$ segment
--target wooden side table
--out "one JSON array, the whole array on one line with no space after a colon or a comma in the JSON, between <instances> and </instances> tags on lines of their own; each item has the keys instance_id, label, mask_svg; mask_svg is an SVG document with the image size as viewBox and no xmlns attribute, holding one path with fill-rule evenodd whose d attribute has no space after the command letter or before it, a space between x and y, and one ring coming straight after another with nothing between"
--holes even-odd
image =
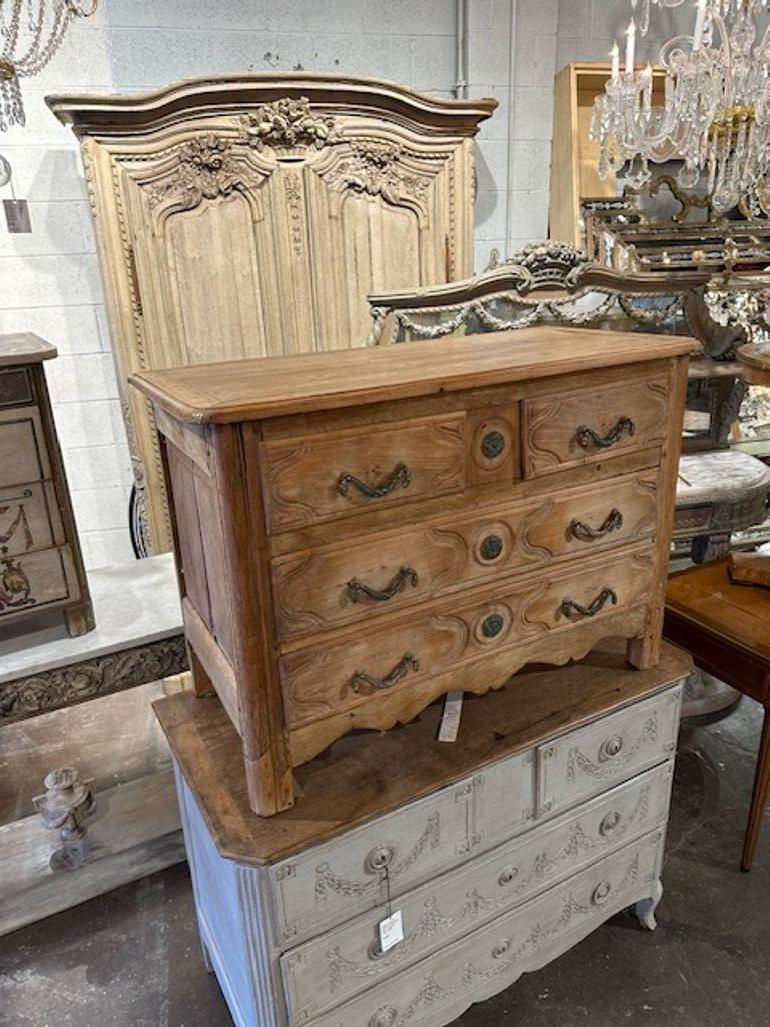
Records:
<instances>
[{"instance_id":1,"label":"wooden side table","mask_svg":"<svg viewBox=\"0 0 770 1027\"><path fill-rule=\"evenodd\" d=\"M747 872L751 867L758 840L762 817L770 789L770 591L730 584L726 559L676 572L670 577L666 594L665 637L688 650L692 655L696 664L763 705L764 718L748 822L740 867Z\"/></svg>"}]
</instances>

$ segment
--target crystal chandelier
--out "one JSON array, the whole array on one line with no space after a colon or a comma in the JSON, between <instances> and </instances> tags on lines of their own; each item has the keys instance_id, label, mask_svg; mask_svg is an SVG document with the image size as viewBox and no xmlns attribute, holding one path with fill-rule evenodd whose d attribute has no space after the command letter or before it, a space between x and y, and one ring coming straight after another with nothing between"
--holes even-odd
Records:
<instances>
[{"instance_id":1,"label":"crystal chandelier","mask_svg":"<svg viewBox=\"0 0 770 1027\"><path fill-rule=\"evenodd\" d=\"M638 188L651 178L649 164L680 158L679 184L685 189L693 189L705 173L712 205L721 214L741 203L752 215L770 211L770 33L767 16L770 0L699 0L695 6L693 34L671 38L660 50L659 63L665 74L663 104L652 104L653 70L649 64L640 70L635 67L636 24L633 17L626 34L625 70L621 70L618 43L613 46L611 75L602 94L595 101L590 131L591 138L599 142L599 175L604 178L628 164L627 182ZM677 7L687 0L643 0L638 29L642 35L648 30L651 6Z\"/></svg>"},{"instance_id":2,"label":"crystal chandelier","mask_svg":"<svg viewBox=\"0 0 770 1027\"><path fill-rule=\"evenodd\" d=\"M37 74L46 66L60 46L72 20L77 17L88 17L95 12L100 0L0 0L0 131L6 130L13 124L25 125L25 117L20 88L20 78Z\"/></svg>"}]
</instances>

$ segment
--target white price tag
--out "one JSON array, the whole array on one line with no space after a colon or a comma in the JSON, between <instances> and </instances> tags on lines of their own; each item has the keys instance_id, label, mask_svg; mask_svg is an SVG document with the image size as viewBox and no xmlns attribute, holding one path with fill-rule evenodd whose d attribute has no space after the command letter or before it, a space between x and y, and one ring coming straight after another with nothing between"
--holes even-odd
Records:
<instances>
[{"instance_id":1,"label":"white price tag","mask_svg":"<svg viewBox=\"0 0 770 1027\"><path fill-rule=\"evenodd\" d=\"M382 953L387 952L404 939L402 915L402 911L398 910L379 923L380 948Z\"/></svg>"},{"instance_id":2,"label":"white price tag","mask_svg":"<svg viewBox=\"0 0 770 1027\"><path fill-rule=\"evenodd\" d=\"M445 705L438 736L438 742L453 742L457 739L463 703L463 691L451 691L446 696Z\"/></svg>"}]
</instances>

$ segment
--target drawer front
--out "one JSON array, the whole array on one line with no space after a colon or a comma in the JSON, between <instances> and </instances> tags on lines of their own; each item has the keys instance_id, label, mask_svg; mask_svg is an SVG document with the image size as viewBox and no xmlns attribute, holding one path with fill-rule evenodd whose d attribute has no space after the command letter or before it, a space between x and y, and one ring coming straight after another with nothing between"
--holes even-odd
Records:
<instances>
[{"instance_id":1,"label":"drawer front","mask_svg":"<svg viewBox=\"0 0 770 1027\"><path fill-rule=\"evenodd\" d=\"M51 604L78 597L79 591L69 548L64 546L59 548L27 553L17 557L6 556L0 558L0 621L4 617L41 608Z\"/></svg>"},{"instance_id":2,"label":"drawer front","mask_svg":"<svg viewBox=\"0 0 770 1027\"><path fill-rule=\"evenodd\" d=\"M414 500L460 491L465 487L465 413L378 426L367 424L359 428L266 442L261 445L264 486L270 530L274 531L297 527L353 514L362 509L404 505Z\"/></svg>"},{"instance_id":3,"label":"drawer front","mask_svg":"<svg viewBox=\"0 0 770 1027\"><path fill-rule=\"evenodd\" d=\"M12 367L0 371L0 409L34 403L34 390L29 367Z\"/></svg>"},{"instance_id":4,"label":"drawer front","mask_svg":"<svg viewBox=\"0 0 770 1027\"><path fill-rule=\"evenodd\" d=\"M278 918L278 933L282 941L294 943L386 901L388 885L394 897L460 862L471 851L473 830L472 788L461 782L341 836L304 854L277 864L270 871Z\"/></svg>"},{"instance_id":5,"label":"drawer front","mask_svg":"<svg viewBox=\"0 0 770 1027\"><path fill-rule=\"evenodd\" d=\"M582 389L525 401L523 407L524 475L531 478L573 466L599 461L618 453L661 445L667 431L667 379L661 376L651 380L638 380L602 388Z\"/></svg>"},{"instance_id":6,"label":"drawer front","mask_svg":"<svg viewBox=\"0 0 770 1027\"><path fill-rule=\"evenodd\" d=\"M281 961L292 1023L301 1024L331 1009L511 909L652 830L665 826L673 766L670 762L533 831L514 842L498 847L493 853L473 859L463 867L402 896L397 902L404 924L405 940L383 955L378 944L378 924L388 913L384 905L289 952Z\"/></svg>"},{"instance_id":7,"label":"drawer front","mask_svg":"<svg viewBox=\"0 0 770 1027\"><path fill-rule=\"evenodd\" d=\"M460 1015L469 1005L504 989L523 973L538 968L562 953L618 911L651 893L659 868L662 831L653 832L602 860L535 899L467 934L460 940L374 987L314 1021L315 1027L404 1027L422 1023L445 1024Z\"/></svg>"},{"instance_id":8,"label":"drawer front","mask_svg":"<svg viewBox=\"0 0 770 1027\"><path fill-rule=\"evenodd\" d=\"M0 489L0 545L5 556L15 556L28 552L52 547L63 541L61 522L52 483L37 482L33 484L16 486Z\"/></svg>"},{"instance_id":9,"label":"drawer front","mask_svg":"<svg viewBox=\"0 0 770 1027\"><path fill-rule=\"evenodd\" d=\"M50 471L40 417L36 408L28 407L10 410L0 411L0 451L3 455L0 465L0 488L50 477Z\"/></svg>"},{"instance_id":10,"label":"drawer front","mask_svg":"<svg viewBox=\"0 0 770 1027\"><path fill-rule=\"evenodd\" d=\"M677 686L660 695L622 710L539 748L537 752L538 815L546 815L573 805L672 756L675 751L678 731L681 688Z\"/></svg>"},{"instance_id":11,"label":"drawer front","mask_svg":"<svg viewBox=\"0 0 770 1027\"><path fill-rule=\"evenodd\" d=\"M567 631L587 619L598 620L647 601L653 578L652 549L647 546L629 552L622 550L603 560L583 560L549 575L549 579L503 584L474 603L448 605L405 619L394 620L387 628L363 631L344 640L308 646L280 656L279 664L287 723L293 726L313 721L365 703L387 690L410 689L416 684L544 634Z\"/></svg>"},{"instance_id":12,"label":"drawer front","mask_svg":"<svg viewBox=\"0 0 770 1027\"><path fill-rule=\"evenodd\" d=\"M609 545L651 537L655 530L657 471L626 477L601 485L563 491L551 499L520 503L404 529L400 532L371 536L352 544L331 546L275 560L272 567L276 620L280 636L286 639L361 620L469 587L467 586L534 568L559 558L583 555Z\"/></svg>"}]
</instances>

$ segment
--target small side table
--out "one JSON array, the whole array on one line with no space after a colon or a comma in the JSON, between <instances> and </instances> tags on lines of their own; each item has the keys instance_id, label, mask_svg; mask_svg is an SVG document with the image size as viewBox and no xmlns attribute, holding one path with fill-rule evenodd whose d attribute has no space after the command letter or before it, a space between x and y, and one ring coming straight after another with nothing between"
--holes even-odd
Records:
<instances>
[{"instance_id":1,"label":"small side table","mask_svg":"<svg viewBox=\"0 0 770 1027\"><path fill-rule=\"evenodd\" d=\"M764 719L741 865L744 871L750 870L758 841L762 818L770 789L770 591L733 585L728 576L726 559L674 573L669 579L666 596L665 637L689 651L697 665L764 705Z\"/></svg>"}]
</instances>

